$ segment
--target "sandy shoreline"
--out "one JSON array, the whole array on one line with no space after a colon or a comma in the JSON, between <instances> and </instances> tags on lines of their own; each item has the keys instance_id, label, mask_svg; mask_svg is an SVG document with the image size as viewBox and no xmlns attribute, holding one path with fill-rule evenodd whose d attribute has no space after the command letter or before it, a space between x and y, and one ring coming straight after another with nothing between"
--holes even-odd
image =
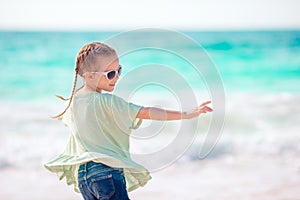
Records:
<instances>
[{"instance_id":1,"label":"sandy shoreline","mask_svg":"<svg viewBox=\"0 0 300 200\"><path fill-rule=\"evenodd\" d=\"M266 158L242 158L234 159L229 157L215 160L205 160L173 165L159 172L152 173L153 179L144 187L130 193L131 200L176 199L189 199L193 200L210 199L275 199L279 199L300 200L300 162L294 158L288 158L282 159L270 157ZM41 199L46 200L54 199L59 200L78 200L82 199L80 195L76 194L71 186L67 186L64 181L58 181L56 176L40 167L36 169L24 169L12 168L0 170L0 199L11 200L27 199L33 200L37 200Z\"/></svg>"},{"instance_id":2,"label":"sandy shoreline","mask_svg":"<svg viewBox=\"0 0 300 200\"><path fill-rule=\"evenodd\" d=\"M293 160L287 160L283 161L279 159L270 158L260 159L243 159L233 160L229 159L221 160L212 160L201 162L195 162L188 165L182 165L178 167L172 166L166 170L153 175L154 180L144 188L132 193L132 199L142 199L149 200L154 198L150 196L155 194L157 199L193 199L197 200L208 199L266 199L300 199L300 163Z\"/></svg>"}]
</instances>

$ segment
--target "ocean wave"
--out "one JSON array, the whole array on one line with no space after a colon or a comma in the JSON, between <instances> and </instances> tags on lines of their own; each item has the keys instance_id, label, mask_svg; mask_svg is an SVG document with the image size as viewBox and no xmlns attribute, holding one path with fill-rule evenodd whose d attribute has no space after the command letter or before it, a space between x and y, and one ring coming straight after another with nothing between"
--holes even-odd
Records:
<instances>
[{"instance_id":1,"label":"ocean wave","mask_svg":"<svg viewBox=\"0 0 300 200\"><path fill-rule=\"evenodd\" d=\"M284 155L299 156L300 152L300 110L299 105L300 99L300 95L283 93L281 94L253 94L246 93L242 94L233 94L227 97L226 102L226 118L224 127L220 137L215 141L216 145L205 159L217 159L221 157L228 156L252 155L259 156L280 156ZM17 104L10 102L2 101L0 109L2 110L0 115L1 121L0 137L1 141L0 166L1 169L8 167L19 166L40 166L46 160L62 152L69 137L69 131L67 127L63 126L61 122L49 117L62 108L53 102L40 102L36 101L32 102L20 102ZM177 135L180 127L180 121L176 122L168 122L157 125L163 127L155 131L160 131L156 135L148 129L151 138L136 139L132 141L132 149L133 153L142 153L152 152L162 148L169 148L168 144L172 142ZM207 132L209 128L211 117L202 116L196 122L190 123L189 130L194 130L194 126L199 125L196 133L187 132L187 134L195 134L195 141L190 141L191 146L184 152L182 152L181 160L191 161L199 159L199 153L204 146ZM162 103L161 107L166 107L166 105L174 105L174 101L170 102L167 98L163 101L154 101L157 96L150 94L146 94L141 98L135 98L135 103L142 105L149 102ZM148 122L144 122L145 127ZM159 99L163 99L162 95Z\"/></svg>"}]
</instances>

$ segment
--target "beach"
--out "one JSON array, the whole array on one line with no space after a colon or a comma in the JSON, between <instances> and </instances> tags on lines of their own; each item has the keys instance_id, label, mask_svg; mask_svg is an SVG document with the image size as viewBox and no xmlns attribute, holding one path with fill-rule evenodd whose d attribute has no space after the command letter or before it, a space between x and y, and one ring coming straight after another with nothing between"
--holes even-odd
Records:
<instances>
[{"instance_id":1,"label":"beach","mask_svg":"<svg viewBox=\"0 0 300 200\"><path fill-rule=\"evenodd\" d=\"M158 200L172 199L180 199L187 198L193 200L216 199L242 199L240 200L254 199L269 200L267 199L288 200L296 200L300 199L300 170L299 159L292 158L280 159L272 157L257 158L253 157L249 159L228 157L218 160L206 160L196 161L192 163L177 164L169 167L158 172L152 173L152 180L144 187L129 193L130 199L135 200L141 199L145 200L160 199ZM31 169L2 169L0 174L1 180L0 184L1 188L0 195L2 199L13 200L25 199L32 200L44 199L49 200L55 199L60 200L78 200L82 199L80 195L74 192L72 187L66 185L64 181L58 181L57 177L41 168Z\"/></svg>"},{"instance_id":2,"label":"beach","mask_svg":"<svg viewBox=\"0 0 300 200\"><path fill-rule=\"evenodd\" d=\"M273 134L261 134L271 130L267 120L262 121L269 112L259 112L261 117L251 123L252 128L243 134L239 133L241 128L230 120L225 121L224 130L212 152L204 159L197 158L203 139L201 132L189 148L180 158L169 164L151 172L152 178L146 186L129 193L131 200L148 199L178 199L187 198L192 200L211 199L245 199L300 200L300 170L299 143L300 139L297 126L286 128L290 124L273 124ZM80 195L73 191L73 186L67 186L64 179L60 182L56 175L46 170L43 166L45 162L59 154L64 148L69 136L68 129L58 121L49 118L42 113L53 112L58 106L43 107L44 103L27 104L28 103L4 107L25 113L31 123L24 123L24 116L18 114L6 116L6 120L19 124L23 134L19 135L2 135L2 148L1 155L0 184L1 188L0 195L1 199L16 200L21 199L36 200L40 199L77 200L82 199ZM161 138L143 141L132 140L132 153L151 152L158 148L163 148L165 143L175 137L165 131L168 137L164 137L164 143ZM287 117L281 113L290 110L297 111L297 95L292 98L277 97L278 103L275 107L282 116L278 120ZM243 114L255 113L256 109L261 110L260 104L261 100L247 101L247 104L253 109L249 110L244 107ZM229 103L227 107L228 117L235 119L240 118L240 111L235 111L234 107L235 103ZM290 105L289 109L280 110L280 105ZM295 124L299 118L294 116L289 122ZM159 162L161 158L165 155L159 155L155 161ZM41 132L46 123L48 128ZM240 98L235 97L238 102L240 102ZM166 125L165 130L171 130ZM199 120L205 120L205 116ZM245 127L244 121L240 121ZM16 131L14 127L10 131ZM163 142L159 145L158 141ZM255 133L256 129L260 130Z\"/></svg>"},{"instance_id":3,"label":"beach","mask_svg":"<svg viewBox=\"0 0 300 200\"><path fill-rule=\"evenodd\" d=\"M162 199L182 199L186 198L195 200L214 199L225 199L223 200L238 199L244 200L251 199L299 199L300 195L299 188L300 184L299 159L297 163L293 158L289 161L283 161L275 158L262 158L258 159L254 157L249 159L241 158L226 158L218 160L197 161L191 164L185 164L178 166L173 166L163 171L153 175L153 180L148 186L131 194L132 199Z\"/></svg>"},{"instance_id":4,"label":"beach","mask_svg":"<svg viewBox=\"0 0 300 200\"><path fill-rule=\"evenodd\" d=\"M300 31L289 31L217 32L200 32L194 31L185 33L201 44L213 62L202 62L215 64L210 66L218 71L224 91L216 91L213 84L216 79L209 73L204 76L179 55L171 54L167 51L143 49L124 56L120 60L124 69L116 88L118 94L129 95L129 100L138 105L159 107L173 110L192 107L210 99L215 112L193 120L178 122L153 122L144 120L140 128L133 131L130 143L130 153L140 164L150 169L152 178L146 186L130 193L131 200L170 199L213 199L300 200L300 194L300 76ZM59 121L50 117L62 111L65 104L53 95L58 94L68 98L73 83L74 61L77 52L81 46L89 41L103 40L116 33L106 32L93 33L85 32L0 32L0 52L4 55L0 62L0 81L1 85L0 116L0 199L11 200L27 199L32 200L46 199L71 200L82 199L80 195L75 193L72 186L67 186L64 179L60 182L56 175L46 170L43 165L64 151L71 131ZM156 33L142 33L126 40L123 45L133 44L138 46L140 41L146 41L152 44L165 44L166 40L159 40ZM172 46L195 58L199 55L195 48L181 42ZM212 124L214 118L220 120L222 127L216 130ZM204 158L198 155L204 149L210 147L214 147ZM213 94L219 94L225 92L225 98L217 98ZM205 73L212 68L203 68L199 71ZM149 71L144 76L145 69ZM78 86L83 83L78 80Z\"/></svg>"}]
</instances>

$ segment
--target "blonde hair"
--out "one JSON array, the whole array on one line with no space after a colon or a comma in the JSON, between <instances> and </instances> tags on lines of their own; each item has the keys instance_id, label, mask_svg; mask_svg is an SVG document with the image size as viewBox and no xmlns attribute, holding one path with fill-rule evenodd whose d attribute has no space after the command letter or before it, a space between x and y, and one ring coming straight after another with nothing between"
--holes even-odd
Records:
<instances>
[{"instance_id":1,"label":"blonde hair","mask_svg":"<svg viewBox=\"0 0 300 200\"><path fill-rule=\"evenodd\" d=\"M111 47L103 43L99 42L92 42L82 47L80 51L78 52L76 60L75 74L74 79L71 95L70 97L66 99L59 95L55 95L59 98L65 101L69 101L68 105L67 106L63 112L51 118L58 118L62 116L67 110L70 106L75 92L78 73L82 78L84 73L90 71L94 70L93 68L96 64L96 59L100 56L106 56L117 55L116 51ZM82 85L81 87L76 90L77 91L83 87Z\"/></svg>"}]
</instances>

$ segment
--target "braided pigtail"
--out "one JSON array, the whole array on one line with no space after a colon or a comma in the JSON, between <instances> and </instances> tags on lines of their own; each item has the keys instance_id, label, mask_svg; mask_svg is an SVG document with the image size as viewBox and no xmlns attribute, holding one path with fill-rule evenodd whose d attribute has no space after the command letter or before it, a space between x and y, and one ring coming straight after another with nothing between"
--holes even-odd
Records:
<instances>
[{"instance_id":1,"label":"braided pigtail","mask_svg":"<svg viewBox=\"0 0 300 200\"><path fill-rule=\"evenodd\" d=\"M60 118L67 110L70 106L74 95L77 81L78 69L77 67L75 70L75 74L73 86L72 91L70 98L66 99L61 96L57 95L56 96L61 99L65 101L69 100L69 102L67 106L63 112L51 118Z\"/></svg>"}]
</instances>

